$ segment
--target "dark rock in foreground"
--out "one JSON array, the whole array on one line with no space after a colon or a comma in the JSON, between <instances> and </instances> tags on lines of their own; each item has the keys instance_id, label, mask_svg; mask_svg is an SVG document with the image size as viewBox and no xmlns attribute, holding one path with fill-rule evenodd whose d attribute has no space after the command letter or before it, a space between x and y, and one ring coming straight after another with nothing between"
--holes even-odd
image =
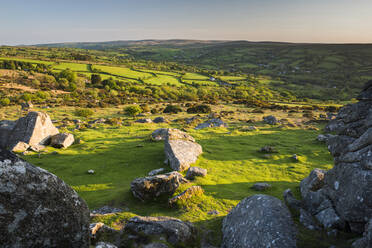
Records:
<instances>
[{"instance_id":1,"label":"dark rock in foreground","mask_svg":"<svg viewBox=\"0 0 372 248\"><path fill-rule=\"evenodd\" d=\"M222 230L223 234L223 239L222 248L243 248L247 247L258 248L264 247L279 248L296 248L296 229L292 220L291 215L287 207L278 199L274 197L266 195L254 195L243 200L224 218Z\"/></svg>"},{"instance_id":2,"label":"dark rock in foreground","mask_svg":"<svg viewBox=\"0 0 372 248\"><path fill-rule=\"evenodd\" d=\"M180 245L189 245L185 247L195 247L191 244L195 242L196 234L196 230L194 226L190 223L181 221L181 220L169 217L142 217L138 216L130 219L124 228L123 232L123 236L121 240L121 247L129 247L126 245L130 244L134 247L171 247L164 244L164 246L154 246L159 241L162 243L165 241L177 247ZM153 246L149 246L152 243Z\"/></svg>"},{"instance_id":3,"label":"dark rock in foreground","mask_svg":"<svg viewBox=\"0 0 372 248\"><path fill-rule=\"evenodd\" d=\"M24 161L9 151L4 150L0 150L0 218L1 222L0 229L0 243L2 247L89 247L89 210L85 202L78 196L76 192L72 189L59 178L43 169L36 167Z\"/></svg>"}]
</instances>

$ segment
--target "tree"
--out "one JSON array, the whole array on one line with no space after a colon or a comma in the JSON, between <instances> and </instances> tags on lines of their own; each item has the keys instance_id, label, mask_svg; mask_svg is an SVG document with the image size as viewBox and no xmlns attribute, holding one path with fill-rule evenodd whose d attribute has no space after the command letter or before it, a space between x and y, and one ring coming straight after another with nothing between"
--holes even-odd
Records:
<instances>
[{"instance_id":1,"label":"tree","mask_svg":"<svg viewBox=\"0 0 372 248\"><path fill-rule=\"evenodd\" d=\"M76 73L72 71L68 68L66 69L61 71L58 76L61 80L61 78L65 78L71 83L76 81Z\"/></svg>"},{"instance_id":2,"label":"tree","mask_svg":"<svg viewBox=\"0 0 372 248\"><path fill-rule=\"evenodd\" d=\"M92 85L99 86L101 85L102 81L102 79L100 75L98 74L92 74L91 77L91 81Z\"/></svg>"},{"instance_id":3,"label":"tree","mask_svg":"<svg viewBox=\"0 0 372 248\"><path fill-rule=\"evenodd\" d=\"M137 105L130 105L132 106L128 106L124 108L124 113L125 115L133 117L141 113L142 111L141 107Z\"/></svg>"}]
</instances>

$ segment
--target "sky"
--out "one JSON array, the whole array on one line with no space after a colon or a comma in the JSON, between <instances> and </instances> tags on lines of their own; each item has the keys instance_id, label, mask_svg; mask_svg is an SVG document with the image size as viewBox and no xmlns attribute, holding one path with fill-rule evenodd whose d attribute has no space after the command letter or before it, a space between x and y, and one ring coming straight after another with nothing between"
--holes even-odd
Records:
<instances>
[{"instance_id":1,"label":"sky","mask_svg":"<svg viewBox=\"0 0 372 248\"><path fill-rule=\"evenodd\" d=\"M135 0L131 1L127 0L0 0L0 45L11 45L68 42L87 42L121 40L163 39L235 40L334 43L372 43L372 0Z\"/></svg>"}]
</instances>

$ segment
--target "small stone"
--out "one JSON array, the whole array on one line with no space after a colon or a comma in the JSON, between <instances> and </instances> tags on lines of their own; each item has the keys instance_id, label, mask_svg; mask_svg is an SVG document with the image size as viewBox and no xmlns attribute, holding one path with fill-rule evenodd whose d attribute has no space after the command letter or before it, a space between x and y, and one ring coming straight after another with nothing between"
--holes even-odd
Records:
<instances>
[{"instance_id":1,"label":"small stone","mask_svg":"<svg viewBox=\"0 0 372 248\"><path fill-rule=\"evenodd\" d=\"M209 215L218 215L219 213L220 212L216 210L212 210L207 213Z\"/></svg>"},{"instance_id":2,"label":"small stone","mask_svg":"<svg viewBox=\"0 0 372 248\"><path fill-rule=\"evenodd\" d=\"M90 169L89 171L88 169L88 174L94 174L96 172L94 170Z\"/></svg>"},{"instance_id":3,"label":"small stone","mask_svg":"<svg viewBox=\"0 0 372 248\"><path fill-rule=\"evenodd\" d=\"M187 172L186 174L186 178L190 180L192 180L196 177L198 176L203 177L205 177L207 174L207 170L202 168L196 167L190 167Z\"/></svg>"},{"instance_id":4,"label":"small stone","mask_svg":"<svg viewBox=\"0 0 372 248\"><path fill-rule=\"evenodd\" d=\"M293 154L291 157L291 159L295 161L296 162L300 161L299 160L298 155L297 154Z\"/></svg>"},{"instance_id":5,"label":"small stone","mask_svg":"<svg viewBox=\"0 0 372 248\"><path fill-rule=\"evenodd\" d=\"M257 191L264 191L272 187L271 186L271 185L267 183L255 183L251 188Z\"/></svg>"},{"instance_id":6,"label":"small stone","mask_svg":"<svg viewBox=\"0 0 372 248\"><path fill-rule=\"evenodd\" d=\"M274 148L276 147L270 146L265 146L261 148L260 151L260 152L267 153L275 153L279 152Z\"/></svg>"},{"instance_id":7,"label":"small stone","mask_svg":"<svg viewBox=\"0 0 372 248\"><path fill-rule=\"evenodd\" d=\"M148 173L148 176L153 176L161 173L165 171L165 168L161 168L153 170Z\"/></svg>"}]
</instances>

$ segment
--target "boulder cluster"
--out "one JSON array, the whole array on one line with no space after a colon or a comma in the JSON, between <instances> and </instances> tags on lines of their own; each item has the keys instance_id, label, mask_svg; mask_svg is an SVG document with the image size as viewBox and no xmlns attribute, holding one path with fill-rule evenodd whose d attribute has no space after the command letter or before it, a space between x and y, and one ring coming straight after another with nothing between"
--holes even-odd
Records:
<instances>
[{"instance_id":1,"label":"boulder cluster","mask_svg":"<svg viewBox=\"0 0 372 248\"><path fill-rule=\"evenodd\" d=\"M59 133L58 129L53 124L50 118L46 113L38 112L29 112L27 116L19 118L17 121L12 121L6 120L0 121L0 147L16 152L23 152L29 149L37 152L43 149L47 144L58 148L66 148L74 143L74 138L72 134L64 133Z\"/></svg>"},{"instance_id":2,"label":"boulder cluster","mask_svg":"<svg viewBox=\"0 0 372 248\"><path fill-rule=\"evenodd\" d=\"M328 171L317 169L311 172L311 174L301 182L301 192L304 209L317 219L324 228L345 230L357 233L367 232L368 224L372 218L372 109L372 83L368 83L358 98L359 102L347 105L341 109L335 119L330 121L325 130L333 135L324 135L320 137L322 141L326 142L335 162L334 167Z\"/></svg>"}]
</instances>

